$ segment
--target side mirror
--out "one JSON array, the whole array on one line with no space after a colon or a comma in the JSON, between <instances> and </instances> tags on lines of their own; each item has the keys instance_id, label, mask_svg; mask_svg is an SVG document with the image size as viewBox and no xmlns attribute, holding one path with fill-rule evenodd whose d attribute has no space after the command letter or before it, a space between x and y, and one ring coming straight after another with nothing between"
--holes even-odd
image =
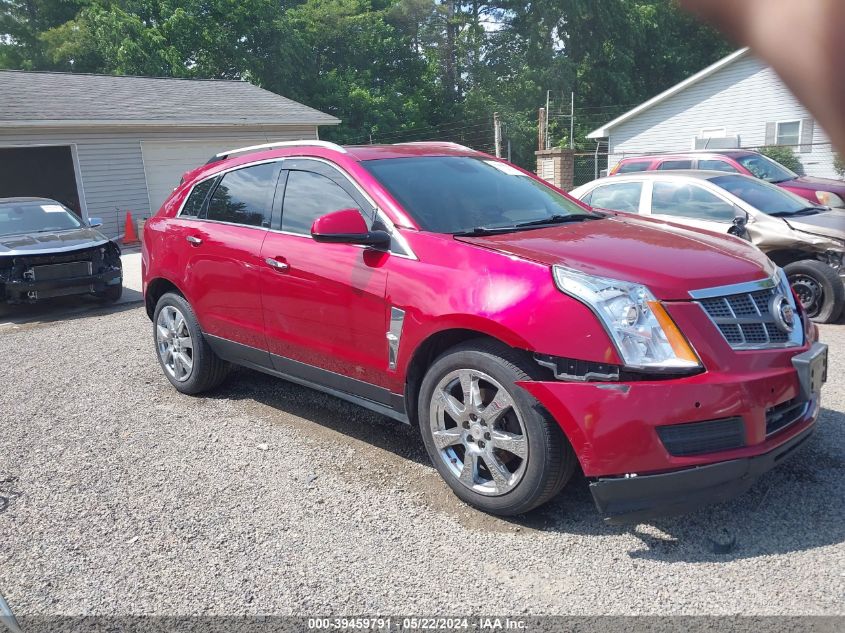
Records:
<instances>
[{"instance_id":1,"label":"side mirror","mask_svg":"<svg viewBox=\"0 0 845 633\"><path fill-rule=\"evenodd\" d=\"M103 225L103 221L102 218L89 218L88 220L88 224L90 228L95 228L99 227Z\"/></svg>"},{"instance_id":2,"label":"side mirror","mask_svg":"<svg viewBox=\"0 0 845 633\"><path fill-rule=\"evenodd\" d=\"M316 219L313 223L311 229L311 235L316 242L358 244L370 246L385 246L390 243L391 237L386 231L380 230L371 231L357 209L344 209L327 214Z\"/></svg>"},{"instance_id":3,"label":"side mirror","mask_svg":"<svg viewBox=\"0 0 845 633\"><path fill-rule=\"evenodd\" d=\"M739 207L735 207L735 215L731 226L727 232L732 235L746 239L749 238L746 227L748 220L748 216L747 212Z\"/></svg>"}]
</instances>

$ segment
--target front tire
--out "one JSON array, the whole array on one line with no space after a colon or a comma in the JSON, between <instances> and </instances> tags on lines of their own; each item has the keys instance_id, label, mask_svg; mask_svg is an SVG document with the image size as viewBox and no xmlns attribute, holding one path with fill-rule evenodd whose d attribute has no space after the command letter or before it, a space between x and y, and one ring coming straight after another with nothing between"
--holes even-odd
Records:
<instances>
[{"instance_id":1,"label":"front tire","mask_svg":"<svg viewBox=\"0 0 845 633\"><path fill-rule=\"evenodd\" d=\"M165 293L157 302L153 320L153 336L158 360L166 377L177 390L185 394L194 395L211 389L222 383L230 369L229 364L218 357L211 348L205 338L190 304L180 295L173 293Z\"/></svg>"},{"instance_id":2,"label":"front tire","mask_svg":"<svg viewBox=\"0 0 845 633\"><path fill-rule=\"evenodd\" d=\"M122 297L123 287L122 283L108 286L101 292L96 293L97 297L102 300L113 303L118 301Z\"/></svg>"},{"instance_id":3,"label":"front tire","mask_svg":"<svg viewBox=\"0 0 845 633\"><path fill-rule=\"evenodd\" d=\"M425 447L434 465L456 495L467 503L491 514L510 516L528 512L554 497L572 476L576 463L574 452L558 426L532 396L514 383L532 379L530 373L536 370L518 351L494 342L475 340L452 348L435 360L423 379L420 392L418 416Z\"/></svg>"},{"instance_id":4,"label":"front tire","mask_svg":"<svg viewBox=\"0 0 845 633\"><path fill-rule=\"evenodd\" d=\"M814 260L802 260L785 265L784 270L792 287L798 296L805 312L815 323L829 323L836 322L845 307L845 286L837 271L822 262Z\"/></svg>"}]
</instances>

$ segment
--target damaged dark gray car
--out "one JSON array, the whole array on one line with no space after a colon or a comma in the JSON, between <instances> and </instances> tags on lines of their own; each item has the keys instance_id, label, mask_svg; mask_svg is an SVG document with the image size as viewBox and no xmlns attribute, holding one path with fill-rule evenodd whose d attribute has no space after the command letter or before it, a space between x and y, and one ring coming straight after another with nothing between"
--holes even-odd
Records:
<instances>
[{"instance_id":1,"label":"damaged dark gray car","mask_svg":"<svg viewBox=\"0 0 845 633\"><path fill-rule=\"evenodd\" d=\"M123 277L119 246L96 229L102 222L92 218L87 224L58 201L41 198L0 198L0 302L13 303L29 303L48 298L72 295L92 294L107 301L116 301L121 297Z\"/></svg>"}]
</instances>

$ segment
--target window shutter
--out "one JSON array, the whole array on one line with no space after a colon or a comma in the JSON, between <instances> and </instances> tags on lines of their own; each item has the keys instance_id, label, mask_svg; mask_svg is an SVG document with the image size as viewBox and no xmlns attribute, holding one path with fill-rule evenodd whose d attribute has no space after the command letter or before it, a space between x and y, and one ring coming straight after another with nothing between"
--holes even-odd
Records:
<instances>
[{"instance_id":1,"label":"window shutter","mask_svg":"<svg viewBox=\"0 0 845 633\"><path fill-rule=\"evenodd\" d=\"M765 128L765 139L764 144L767 146L771 146L776 144L776 122L767 122Z\"/></svg>"},{"instance_id":2,"label":"window shutter","mask_svg":"<svg viewBox=\"0 0 845 633\"><path fill-rule=\"evenodd\" d=\"M814 120L811 118L806 118L802 120L801 129L801 134L799 151L803 153L812 152L813 146L812 147L814 127Z\"/></svg>"}]
</instances>

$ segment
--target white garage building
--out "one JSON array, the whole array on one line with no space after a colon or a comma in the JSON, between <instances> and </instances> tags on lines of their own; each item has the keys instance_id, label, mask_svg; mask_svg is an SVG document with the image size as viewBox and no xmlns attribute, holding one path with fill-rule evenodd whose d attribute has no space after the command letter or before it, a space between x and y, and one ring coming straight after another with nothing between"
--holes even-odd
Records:
<instances>
[{"instance_id":1,"label":"white garage building","mask_svg":"<svg viewBox=\"0 0 845 633\"><path fill-rule=\"evenodd\" d=\"M126 210L137 219L155 213L184 172L206 162L212 155L230 148L275 141L318 138L318 126L339 124L339 119L242 81L173 79L42 72L0 71L0 197L41 196L58 199L84 217L101 217L106 235L122 235Z\"/></svg>"}]
</instances>

